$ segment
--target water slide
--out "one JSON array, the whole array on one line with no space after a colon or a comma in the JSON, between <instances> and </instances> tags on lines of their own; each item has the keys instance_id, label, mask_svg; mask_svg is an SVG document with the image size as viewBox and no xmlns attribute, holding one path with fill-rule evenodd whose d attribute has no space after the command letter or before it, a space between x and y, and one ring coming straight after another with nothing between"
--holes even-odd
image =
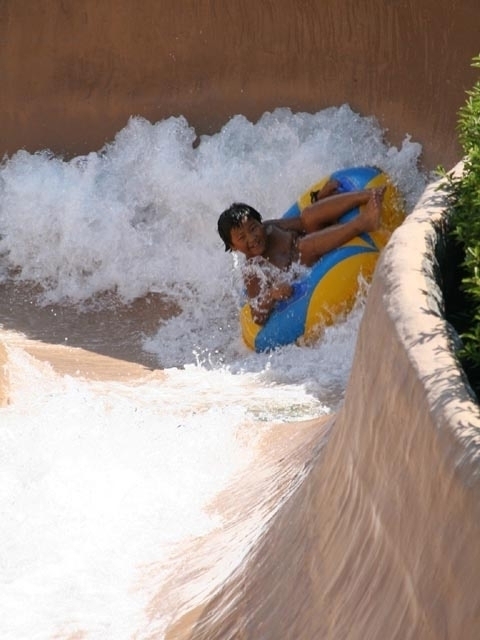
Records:
<instances>
[{"instance_id":1,"label":"water slide","mask_svg":"<svg viewBox=\"0 0 480 640\"><path fill-rule=\"evenodd\" d=\"M478 470L480 416L449 353L451 335L443 319L438 274L445 271L442 205L427 173L438 164L451 168L461 159L455 131L457 112L476 77L469 63L478 50L480 10L475 0L331 2L173 2L53 2L1 2L1 147L3 151L0 255L2 259L0 409L2 541L0 599L5 606L0 632L4 638L220 640L475 639L480 636L480 522ZM370 157L390 172L406 195L409 215L384 252L365 304L315 348L263 356L244 353L236 335L230 264L210 235L216 212L237 189L278 212L316 176L315 162L326 172L348 162L367 163ZM197 239L204 245L189 258Z\"/></svg>"}]
</instances>

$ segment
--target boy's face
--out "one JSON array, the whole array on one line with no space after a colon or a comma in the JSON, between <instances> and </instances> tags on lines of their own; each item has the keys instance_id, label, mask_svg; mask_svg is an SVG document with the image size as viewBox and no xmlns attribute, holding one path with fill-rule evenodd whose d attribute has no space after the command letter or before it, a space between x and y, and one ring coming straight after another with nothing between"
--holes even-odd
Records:
<instances>
[{"instance_id":1,"label":"boy's face","mask_svg":"<svg viewBox=\"0 0 480 640\"><path fill-rule=\"evenodd\" d=\"M245 217L239 226L231 229L231 246L232 250L239 251L244 254L247 258L251 258L263 255L266 248L266 233L263 224L253 218Z\"/></svg>"}]
</instances>

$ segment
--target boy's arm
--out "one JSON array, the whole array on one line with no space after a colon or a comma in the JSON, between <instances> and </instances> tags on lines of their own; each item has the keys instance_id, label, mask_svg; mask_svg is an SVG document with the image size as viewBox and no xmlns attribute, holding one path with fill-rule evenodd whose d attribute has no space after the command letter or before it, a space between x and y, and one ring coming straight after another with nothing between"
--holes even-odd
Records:
<instances>
[{"instance_id":1,"label":"boy's arm","mask_svg":"<svg viewBox=\"0 0 480 640\"><path fill-rule=\"evenodd\" d=\"M271 224L285 230L289 230L298 232L305 233L306 231L303 221L300 217L294 217L290 218L275 219L266 221L265 220L265 224Z\"/></svg>"},{"instance_id":2,"label":"boy's arm","mask_svg":"<svg viewBox=\"0 0 480 640\"><path fill-rule=\"evenodd\" d=\"M284 282L280 282L273 284L266 290L265 286L262 287L258 276L252 274L245 278L245 283L254 322L261 325L265 324L275 305L280 300L287 299L292 293L292 286Z\"/></svg>"}]
</instances>

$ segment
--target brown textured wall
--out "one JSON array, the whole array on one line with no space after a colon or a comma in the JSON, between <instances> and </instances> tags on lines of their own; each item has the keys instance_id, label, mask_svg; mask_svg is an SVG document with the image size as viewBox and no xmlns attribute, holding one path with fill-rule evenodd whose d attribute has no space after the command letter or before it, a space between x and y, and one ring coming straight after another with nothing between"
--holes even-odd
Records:
<instances>
[{"instance_id":1,"label":"brown textured wall","mask_svg":"<svg viewBox=\"0 0 480 640\"><path fill-rule=\"evenodd\" d=\"M426 166L453 164L459 156L455 133L456 114L476 76L470 66L471 58L480 51L480 6L477 0L304 0L293 2L286 0L141 0L4 0L0 2L0 76L3 80L0 95L0 151L10 154L21 147L32 151L47 147L69 155L98 149L125 125L130 115L141 115L153 121L183 113L199 134L217 131L233 114L242 113L253 119L280 105L311 112L346 102L363 115L376 115L393 143L399 143L407 132L424 145Z\"/></svg>"},{"instance_id":2,"label":"brown textured wall","mask_svg":"<svg viewBox=\"0 0 480 640\"><path fill-rule=\"evenodd\" d=\"M382 256L371 287L359 333L352 370L343 405L335 417L326 447L320 448L325 426L320 422L317 445L310 443L310 458L305 479L274 516L253 551L210 600L173 624L166 636L168 640L280 640L478 640L480 636L480 592L477 585L480 572L480 410L468 392L450 347L451 338L442 311L442 295L437 280L445 252L443 232L445 215L434 183L430 185L414 211L393 235Z\"/></svg>"}]
</instances>

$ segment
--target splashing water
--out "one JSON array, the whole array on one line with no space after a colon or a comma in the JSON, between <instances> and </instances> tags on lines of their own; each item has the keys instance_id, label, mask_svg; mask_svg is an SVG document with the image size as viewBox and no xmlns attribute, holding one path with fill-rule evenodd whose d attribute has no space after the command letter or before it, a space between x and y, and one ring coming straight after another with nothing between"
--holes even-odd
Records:
<instances>
[{"instance_id":1,"label":"splashing water","mask_svg":"<svg viewBox=\"0 0 480 640\"><path fill-rule=\"evenodd\" d=\"M132 384L97 382L61 375L17 348L9 347L10 405L1 410L0 557L0 600L3 604L0 636L17 640L66 636L78 629L86 630L84 637L104 640L129 638L144 621L145 593L131 590L140 566L155 561L171 568L172 547L222 527L221 515L205 507L249 465L262 465L255 448L259 435L276 423L302 420L331 412L340 403L351 365L357 329L362 315L362 299L347 319L328 329L319 344L308 347L291 345L268 354L253 354L241 342L237 316L242 287L235 259L225 253L215 228L219 213L236 199L249 202L267 218L280 216L302 192L321 177L346 166L373 164L387 172L403 194L410 212L426 183L417 166L421 148L407 137L399 149L387 145L375 119L360 117L345 106L307 115L280 108L252 123L242 116L233 117L217 135L203 136L195 146L196 133L182 116L154 123L134 117L102 151L66 161L46 151L34 154L19 151L0 166L0 276L3 282L34 282L40 290L37 304L66 304L80 309L112 290L125 304L152 291L173 300L181 311L174 318L158 319L157 330L144 338L144 349L155 355L163 372Z\"/></svg>"}]
</instances>

